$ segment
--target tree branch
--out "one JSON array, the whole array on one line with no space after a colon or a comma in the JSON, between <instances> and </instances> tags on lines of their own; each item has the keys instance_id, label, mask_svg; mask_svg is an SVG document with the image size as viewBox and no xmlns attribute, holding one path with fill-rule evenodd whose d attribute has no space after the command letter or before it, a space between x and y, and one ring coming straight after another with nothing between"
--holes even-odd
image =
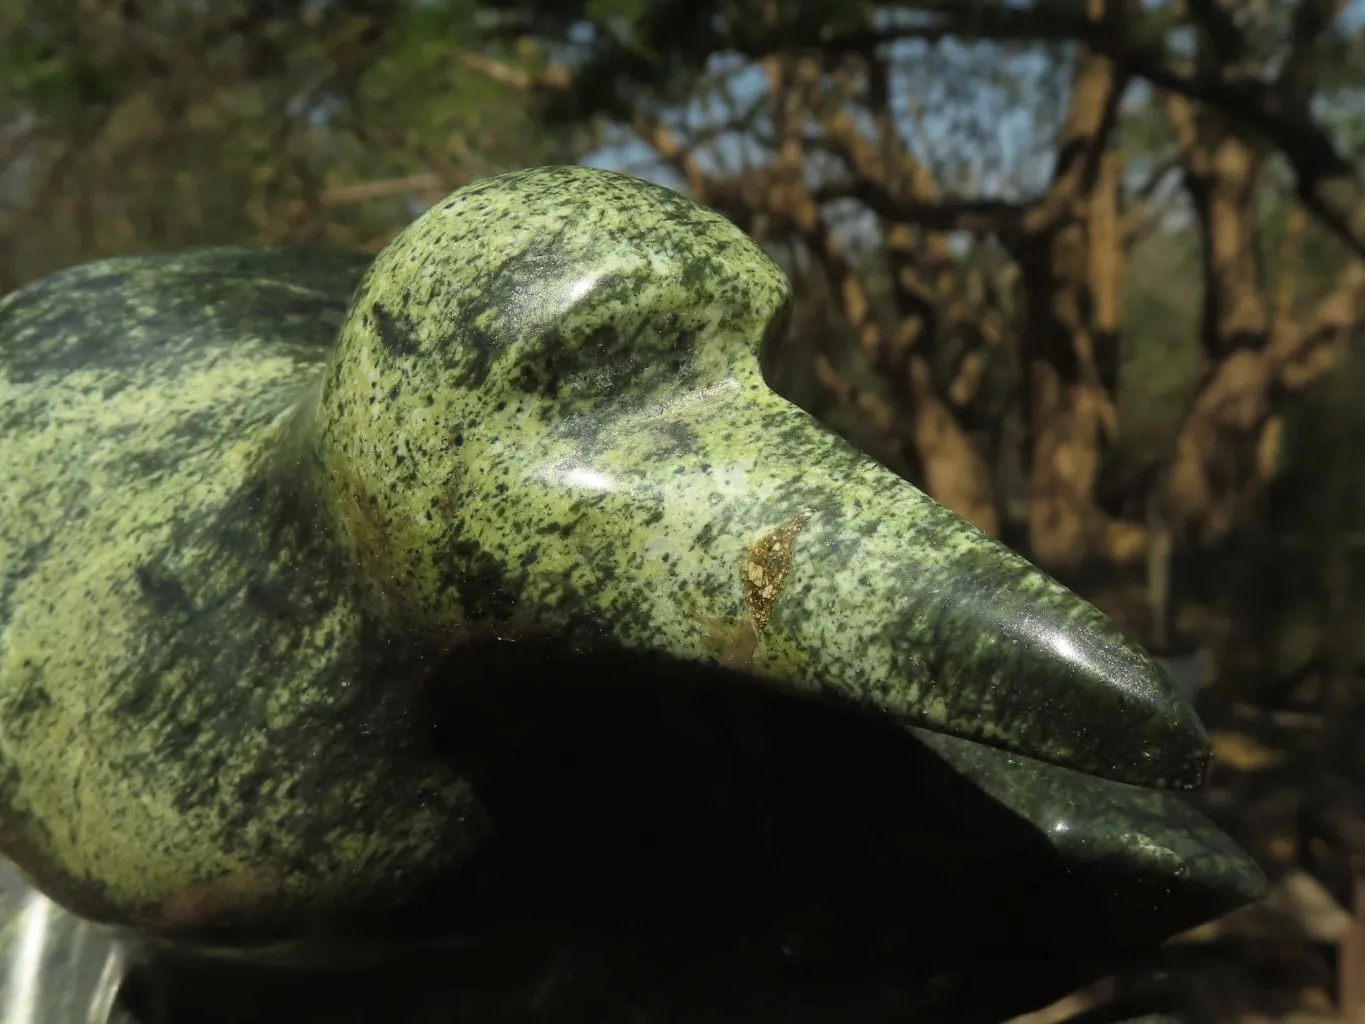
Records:
<instances>
[{"instance_id":1,"label":"tree branch","mask_svg":"<svg viewBox=\"0 0 1365 1024\"><path fill-rule=\"evenodd\" d=\"M686 180L694 198L698 203L716 204L707 174L695 154L665 124L638 112L633 119L632 126L637 134L655 150L663 160Z\"/></svg>"},{"instance_id":2,"label":"tree branch","mask_svg":"<svg viewBox=\"0 0 1365 1024\"><path fill-rule=\"evenodd\" d=\"M363 202L371 199L406 194L429 194L437 191L446 192L452 190L443 178L432 171L404 177L378 180L333 187L322 193L321 200L325 205L332 206Z\"/></svg>"},{"instance_id":3,"label":"tree branch","mask_svg":"<svg viewBox=\"0 0 1365 1024\"><path fill-rule=\"evenodd\" d=\"M468 68L504 85L523 91L553 90L562 91L572 85L572 73L562 65L552 64L537 74L472 51L466 51L460 55L460 61Z\"/></svg>"},{"instance_id":4,"label":"tree branch","mask_svg":"<svg viewBox=\"0 0 1365 1024\"><path fill-rule=\"evenodd\" d=\"M1260 132L1281 151L1295 173L1299 199L1330 229L1358 254L1365 257L1365 189L1350 162L1338 153L1328 135L1314 122L1306 104L1279 88L1254 80L1234 80L1185 74L1173 65L1161 47L1135 42L1122 30L1081 19L1072 21L1078 37L1094 50L1111 58L1120 68L1161 88L1212 105Z\"/></svg>"},{"instance_id":5,"label":"tree branch","mask_svg":"<svg viewBox=\"0 0 1365 1024\"><path fill-rule=\"evenodd\" d=\"M1221 64L1233 64L1244 58L1247 50L1247 41L1231 13L1221 0L1186 0L1190 13L1203 31L1208 41L1215 59Z\"/></svg>"},{"instance_id":6,"label":"tree branch","mask_svg":"<svg viewBox=\"0 0 1365 1024\"><path fill-rule=\"evenodd\" d=\"M1279 86L1298 103L1306 103L1316 89L1318 78L1318 63L1313 52L1314 45L1333 23L1344 5L1344 0L1300 0L1292 15L1290 50L1282 67L1279 78Z\"/></svg>"},{"instance_id":7,"label":"tree branch","mask_svg":"<svg viewBox=\"0 0 1365 1024\"><path fill-rule=\"evenodd\" d=\"M780 30L765 35L735 38L737 48L753 57L777 47L817 46L828 61L850 51L858 52L907 38L1076 42L1109 59L1125 74L1145 79L1154 86L1214 106L1263 135L1284 154L1295 174L1299 198L1322 222L1356 252L1365 257L1365 188L1355 171L1313 119L1304 98L1292 89L1247 78L1233 79L1187 72L1170 59L1163 42L1163 33L1181 23L1171 13L1177 6L1119 17L1094 18L1073 4L1040 1L1031 7L957 0L933 0L916 4L916 9L938 19L910 26L866 27L822 32L807 40L785 38ZM1296 14L1296 38L1306 41L1336 0L1304 0ZM1311 53L1300 60L1311 62Z\"/></svg>"},{"instance_id":8,"label":"tree branch","mask_svg":"<svg viewBox=\"0 0 1365 1024\"><path fill-rule=\"evenodd\" d=\"M1295 174L1297 195L1322 223L1360 256L1365 257L1365 190L1352 164L1337 151L1328 135L1312 121L1306 109L1290 101L1282 92L1255 81L1230 82L1213 79L1193 79L1164 66L1122 56L1120 62L1153 85L1220 108L1235 119L1258 130L1280 150Z\"/></svg>"},{"instance_id":9,"label":"tree branch","mask_svg":"<svg viewBox=\"0 0 1365 1024\"><path fill-rule=\"evenodd\" d=\"M874 182L858 179L822 186L815 191L814 198L821 204L841 199L856 199L883 219L894 222L914 224L933 231L967 231L979 237L991 236L1007 239L1017 233L1026 209L1023 205L1003 200L962 200L946 199L929 202L901 200L895 198Z\"/></svg>"},{"instance_id":10,"label":"tree branch","mask_svg":"<svg viewBox=\"0 0 1365 1024\"><path fill-rule=\"evenodd\" d=\"M1355 261L1343 270L1333 290L1320 300L1307 317L1277 333L1269 350L1271 361L1283 386L1289 390L1300 390L1333 367L1345 346L1346 339L1365 319L1365 263Z\"/></svg>"}]
</instances>

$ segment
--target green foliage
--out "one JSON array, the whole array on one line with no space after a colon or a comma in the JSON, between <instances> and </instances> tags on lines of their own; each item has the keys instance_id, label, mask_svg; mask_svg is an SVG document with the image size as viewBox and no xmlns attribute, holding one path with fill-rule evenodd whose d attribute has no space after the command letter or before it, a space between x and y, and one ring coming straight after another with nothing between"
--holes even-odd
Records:
<instances>
[{"instance_id":1,"label":"green foliage","mask_svg":"<svg viewBox=\"0 0 1365 1024\"><path fill-rule=\"evenodd\" d=\"M419 166L452 167L471 156L491 169L535 162L551 156L564 134L551 134L537 121L524 97L460 62L459 53L481 47L481 31L477 23L478 5L466 0L445 3L412 4L393 26L390 44L359 74L351 102L334 121L338 125L345 123L361 138L378 144L371 148L398 158L393 173L409 172ZM503 45L495 48L497 57L512 65L534 70L535 56Z\"/></svg>"},{"instance_id":2,"label":"green foliage","mask_svg":"<svg viewBox=\"0 0 1365 1024\"><path fill-rule=\"evenodd\" d=\"M65 53L39 39L28 36L11 41L4 68L3 90L9 101L29 104L41 114L66 116L87 106L111 103L119 97L127 84L118 69L75 54Z\"/></svg>"},{"instance_id":3,"label":"green foliage","mask_svg":"<svg viewBox=\"0 0 1365 1024\"><path fill-rule=\"evenodd\" d=\"M543 57L487 35L487 8L471 0L351 0L184 4L174 0L95 6L90 12L37 0L11 0L0 13L0 37L8 58L0 64L0 169L0 291L60 266L110 253L228 242L316 242L374 246L412 217L413 190L384 190L364 201L333 202L330 190L373 180L430 174L442 189L509 167L566 158L574 133L545 129L524 93L472 70L459 59L462 52L480 50L516 65L531 66Z\"/></svg>"}]
</instances>

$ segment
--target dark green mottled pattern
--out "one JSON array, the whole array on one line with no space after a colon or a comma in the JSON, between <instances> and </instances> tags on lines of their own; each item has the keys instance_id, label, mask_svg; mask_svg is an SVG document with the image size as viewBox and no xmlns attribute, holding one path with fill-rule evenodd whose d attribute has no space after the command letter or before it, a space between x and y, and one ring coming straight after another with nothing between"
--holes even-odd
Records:
<instances>
[{"instance_id":1,"label":"dark green mottled pattern","mask_svg":"<svg viewBox=\"0 0 1365 1024\"><path fill-rule=\"evenodd\" d=\"M922 729L913 729L916 737L994 800L1042 833L1063 862L1080 868L1109 867L1130 886L1182 891L1184 901L1207 911L1210 899L1216 904L1208 916L1214 916L1266 897L1268 885L1260 866L1228 836L1177 794L1116 783Z\"/></svg>"},{"instance_id":2,"label":"dark green mottled pattern","mask_svg":"<svg viewBox=\"0 0 1365 1024\"><path fill-rule=\"evenodd\" d=\"M215 250L178 255L116 259L64 272L0 300L0 568L0 845L52 893L89 914L166 929L204 927L246 912L261 935L287 920L290 931L308 930L312 915L388 898L415 867L459 860L479 831L467 788L391 722L402 715L403 676L420 674L368 634L339 574L342 566L296 455L294 408L318 374L365 262L362 258L288 250ZM373 685L381 663L390 686Z\"/></svg>"},{"instance_id":3,"label":"dark green mottled pattern","mask_svg":"<svg viewBox=\"0 0 1365 1024\"><path fill-rule=\"evenodd\" d=\"M503 677L471 666L474 640L550 640L543 672L555 680L567 649L729 669L1089 772L1147 785L1191 785L1201 775L1208 748L1198 720L1154 664L1096 611L775 396L758 372L759 345L786 322L790 285L776 266L732 224L671 192L617 174L549 167L477 182L426 213L365 270L363 259L290 250L224 250L112 260L66 271L0 301L0 848L66 906L161 933L243 925L252 941L313 936L365 910L393 908L482 849L494 826L414 706L431 692L494 693Z\"/></svg>"},{"instance_id":4,"label":"dark green mottled pattern","mask_svg":"<svg viewBox=\"0 0 1365 1024\"><path fill-rule=\"evenodd\" d=\"M613 644L737 667L807 692L823 692L945 731L1133 783L1162 786L1197 785L1209 752L1201 725L1158 667L1095 609L823 428L765 386L757 360L762 339L785 325L790 285L780 270L731 223L669 191L607 172L560 166L505 175L466 187L414 223L379 256L359 290L318 405L318 445L330 510L366 579L375 614L454 649L473 635L565 634L581 645Z\"/></svg>"}]
</instances>

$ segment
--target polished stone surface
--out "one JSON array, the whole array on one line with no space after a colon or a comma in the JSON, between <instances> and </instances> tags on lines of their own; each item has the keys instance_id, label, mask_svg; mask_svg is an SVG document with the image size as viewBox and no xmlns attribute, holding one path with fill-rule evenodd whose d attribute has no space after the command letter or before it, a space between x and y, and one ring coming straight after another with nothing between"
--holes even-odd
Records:
<instances>
[{"instance_id":1,"label":"polished stone surface","mask_svg":"<svg viewBox=\"0 0 1365 1024\"><path fill-rule=\"evenodd\" d=\"M114 259L67 270L0 300L0 849L65 907L147 937L339 962L432 926L532 977L567 958L651 957L652 941L744 967L730 995L796 963L887 978L898 997L940 1013L1021 942L1055 965L1032 980L1055 995L1122 953L1257 897L1264 883L1253 863L1169 790L1199 784L1209 753L1204 729L1158 666L1095 609L835 436L766 387L758 365L762 343L787 324L791 286L776 265L729 222L671 192L624 176L578 168L542 168L475 182L431 209L374 259L290 249L223 249Z\"/></svg>"}]
</instances>

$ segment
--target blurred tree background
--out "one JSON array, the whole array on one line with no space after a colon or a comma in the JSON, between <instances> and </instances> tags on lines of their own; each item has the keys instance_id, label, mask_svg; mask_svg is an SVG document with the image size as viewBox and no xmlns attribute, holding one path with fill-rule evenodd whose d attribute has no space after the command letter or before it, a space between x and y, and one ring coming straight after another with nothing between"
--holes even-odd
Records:
<instances>
[{"instance_id":1,"label":"blurred tree background","mask_svg":"<svg viewBox=\"0 0 1365 1024\"><path fill-rule=\"evenodd\" d=\"M3 0L0 28L0 293L73 262L115 253L230 242L317 243L376 249L426 205L470 179L522 165L583 160L661 180L719 209L762 242L799 282L796 329L768 366L776 387L943 501L1085 592L1158 650L1198 644L1216 653L1221 692L1240 700L1353 700L1355 670L1364 660L1365 469L1365 360L1359 327L1365 300L1365 3L1348 0L936 0L887 4L761 0Z\"/></svg>"},{"instance_id":2,"label":"blurred tree background","mask_svg":"<svg viewBox=\"0 0 1365 1024\"><path fill-rule=\"evenodd\" d=\"M760 241L798 283L794 331L766 362L774 386L853 441L1096 601L1157 651L1207 650L1213 684L1201 697L1225 774L1207 800L1254 820L1264 842L1224 819L1270 869L1293 858L1283 783L1300 790L1322 775L1331 748L1365 780L1365 743L1323 744L1323 726L1365 717L1365 0L801 0L0 0L0 294L71 263L118 253L237 242L327 244L375 251L427 205L471 179L524 165L582 161L656 179L715 207ZM1273 732L1283 712L1317 720L1314 729Z\"/></svg>"}]
</instances>

